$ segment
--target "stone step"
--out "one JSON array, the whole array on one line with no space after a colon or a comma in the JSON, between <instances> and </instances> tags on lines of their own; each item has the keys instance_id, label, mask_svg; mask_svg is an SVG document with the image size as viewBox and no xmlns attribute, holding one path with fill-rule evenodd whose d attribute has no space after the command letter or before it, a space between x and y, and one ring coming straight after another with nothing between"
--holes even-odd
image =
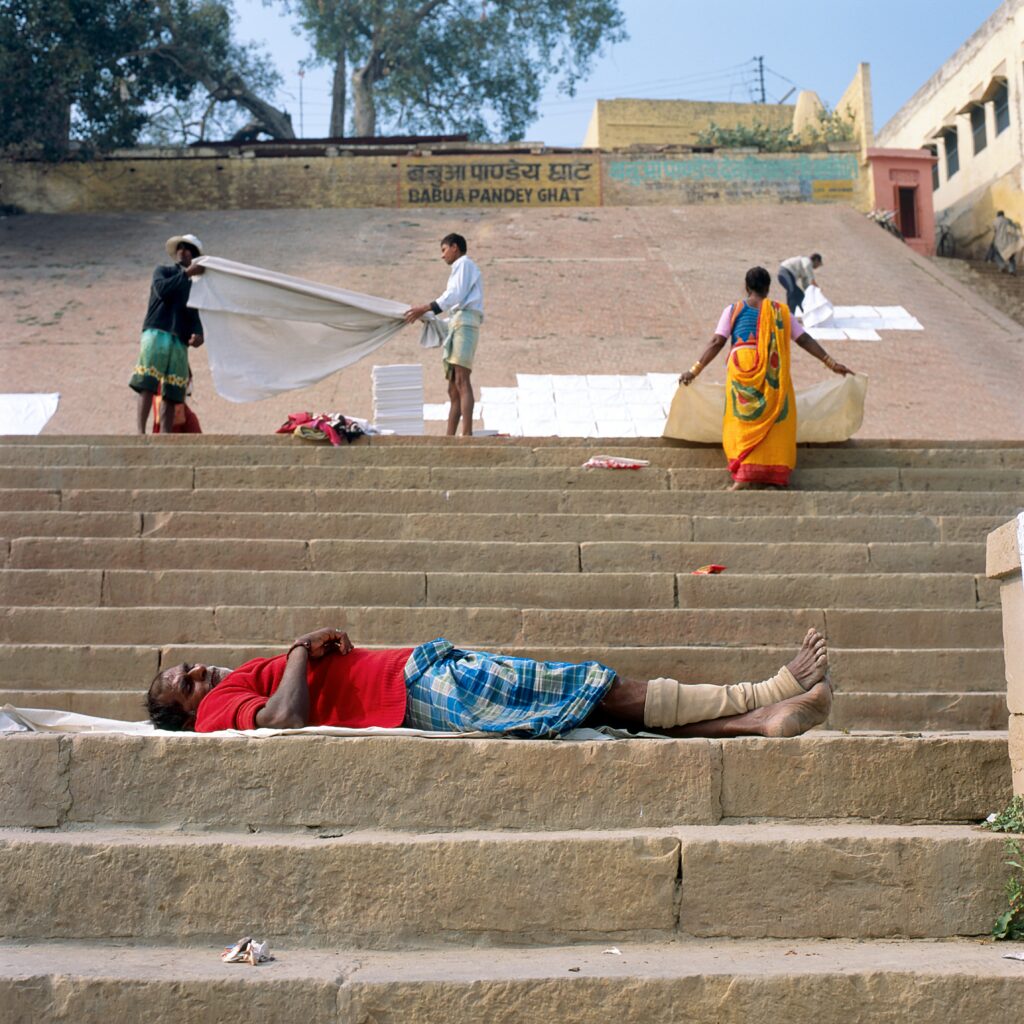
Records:
<instances>
[{"instance_id":1,"label":"stone step","mask_svg":"<svg viewBox=\"0 0 1024 1024\"><path fill-rule=\"evenodd\" d=\"M464 489L468 487L511 490L578 489L627 491L670 490L686 492L721 489L730 481L726 469L648 467L639 471L586 470L578 467L458 466L288 465L274 466L169 466L156 471L150 467L27 466L3 468L0 481L5 488L82 489L159 489L254 488L267 489ZM908 468L882 467L829 467L797 469L792 485L806 491L863 491L1024 492L1024 468Z\"/></svg>"},{"instance_id":2,"label":"stone step","mask_svg":"<svg viewBox=\"0 0 1024 1024\"><path fill-rule=\"evenodd\" d=\"M825 724L829 729L909 731L1006 731L1008 723L1005 688L970 692L927 692L841 691L836 693L830 718ZM154 672L123 682L120 689L81 688L64 689L68 684L66 677L43 688L14 688L13 682L0 687L0 705L9 704L15 707L60 710L124 721L144 720L143 693ZM893 686L930 685L930 680L914 677L889 681ZM997 686L1000 680L995 676L991 681L976 681L977 685Z\"/></svg>"},{"instance_id":3,"label":"stone step","mask_svg":"<svg viewBox=\"0 0 1024 1024\"><path fill-rule=\"evenodd\" d=\"M537 571L560 572L691 572L728 554L728 573L962 573L974 575L984 568L985 544L914 542L849 543L663 542L627 541L599 542L477 542L346 540L233 540L189 539L186 545L173 538L17 537L9 541L0 537L0 565L21 569L52 569L93 568L162 570L170 564L178 567L254 571L338 571L478 571L484 565L492 572Z\"/></svg>"},{"instance_id":4,"label":"stone step","mask_svg":"<svg viewBox=\"0 0 1024 1024\"><path fill-rule=\"evenodd\" d=\"M72 684L79 690L127 690L133 700L161 667L196 660L209 664L237 666L254 657L271 657L282 652L280 639L276 644L240 643L201 644L197 642L157 646L33 643L0 644L0 680L9 688L36 690L65 690ZM1004 669L1001 645L981 648L925 648L894 650L883 648L842 648L832 645L830 650L833 684L838 693L887 693L899 684L910 690L949 695L989 691L1000 686ZM543 660L570 661L598 660L612 666L626 678L647 679L666 676L688 682L727 683L769 675L792 657L800 635L794 633L791 644L736 646L609 646L605 644L536 647L512 644L495 647L500 652Z\"/></svg>"},{"instance_id":5,"label":"stone step","mask_svg":"<svg viewBox=\"0 0 1024 1024\"><path fill-rule=\"evenodd\" d=\"M340 448L293 443L192 444L130 444L123 438L107 438L98 444L0 444L0 470L17 467L53 467L296 466L344 466L578 467L594 454L607 453L643 458L656 467L722 469L725 460L719 445L684 446L639 444L637 439L563 439L540 445L540 439L491 439L486 443L452 445L434 437L412 445L406 438L357 444ZM911 447L826 445L798 446L798 466L808 468L855 468L872 467L970 469L987 468L1024 469L1024 445L964 447L954 444L936 448L920 442Z\"/></svg>"},{"instance_id":6,"label":"stone step","mask_svg":"<svg viewBox=\"0 0 1024 1024\"><path fill-rule=\"evenodd\" d=\"M270 448L308 447L289 435L267 434L254 439L252 434L207 434L167 437L156 435L127 434L123 435L99 434L67 435L51 434L35 435L8 435L0 438L0 447L41 446L61 447L70 443L93 447L107 445L133 447L220 447L251 446L255 443ZM358 440L356 447L408 447L413 446L466 448L470 447L521 446L532 448L554 447L559 448L588 445L595 439L565 438L550 436L522 438L473 436L468 438L437 435L369 435ZM809 450L889 450L896 451L926 449L980 450L1022 448L1022 441L999 439L883 439L857 438L845 442L800 445ZM603 438L602 442L628 444L637 447L675 449L715 449L718 445L650 437L634 438Z\"/></svg>"},{"instance_id":7,"label":"stone step","mask_svg":"<svg viewBox=\"0 0 1024 1024\"><path fill-rule=\"evenodd\" d=\"M462 647L490 648L515 644L544 647L664 644L667 638L691 639L704 645L741 646L776 644L788 637L799 637L811 625L823 630L836 647L880 646L902 649L920 647L969 648L999 646L1002 636L1001 615L997 609L957 610L755 609L645 609L550 610L546 608L334 606L326 602L317 606L218 606L126 608L8 607L0 610L0 643L52 643L56 637L69 644L172 643L279 643L328 622L349 632L357 642L373 645L412 645L443 635Z\"/></svg>"},{"instance_id":8,"label":"stone step","mask_svg":"<svg viewBox=\"0 0 1024 1024\"><path fill-rule=\"evenodd\" d=\"M0 831L2 875L19 881L0 890L0 934L11 939L156 939L173 934L178 942L219 940L258 919L262 931L287 942L391 948L467 940L500 944L668 939L676 936L748 938L937 938L986 935L1005 900L999 881L1004 876L1005 836L954 825L762 824L616 831L419 833L368 831L297 834L161 831L105 827L81 831ZM233 786L222 774L202 784ZM744 895L737 899L736 878L743 878ZM239 908L248 908L245 924L239 921Z\"/></svg>"},{"instance_id":9,"label":"stone step","mask_svg":"<svg viewBox=\"0 0 1024 1024\"><path fill-rule=\"evenodd\" d=\"M916 729L933 731L970 729L975 730L1001 730L1007 728L1009 718L1004 687L999 686L999 680L996 676L985 684L994 688L986 692L928 692L924 690L913 692L860 692L848 690L837 695L827 725L833 729L873 730L878 729ZM895 688L904 684L895 677L890 684ZM918 678L917 683L922 687L928 686L930 681Z\"/></svg>"},{"instance_id":10,"label":"stone step","mask_svg":"<svg viewBox=\"0 0 1024 1024\"><path fill-rule=\"evenodd\" d=\"M723 516L533 513L402 513L362 511L319 513L114 512L24 511L0 513L0 536L65 537L158 537L262 540L267 539L460 540L535 542L599 542L641 537L646 541L743 543L755 535L762 543L789 543L812 539L816 543L984 543L986 535L1005 521L1005 516L946 516L942 517L862 515L834 516Z\"/></svg>"},{"instance_id":11,"label":"stone step","mask_svg":"<svg viewBox=\"0 0 1024 1024\"><path fill-rule=\"evenodd\" d=\"M0 603L11 605L90 606L126 606L219 604L259 606L308 603L312 597L327 603L455 606L461 603L477 606L572 608L689 608L796 607L869 608L877 605L881 594L890 608L998 608L998 583L985 577L951 573L859 574L744 574L709 576L670 573L468 572L353 572L206 570L0 569Z\"/></svg>"},{"instance_id":12,"label":"stone step","mask_svg":"<svg viewBox=\"0 0 1024 1024\"><path fill-rule=\"evenodd\" d=\"M809 573L822 572L845 573L979 573L984 564L984 544L962 542L760 543L755 541L679 542L623 540L619 541L585 541L579 545L580 568L586 573L628 569L635 571L662 570L687 572L709 563L726 564L729 572L756 573ZM314 542L309 546L314 556L325 560L330 557L325 549L316 550L318 544L342 544L337 550L340 556L344 542ZM12 545L11 565L16 564Z\"/></svg>"},{"instance_id":13,"label":"stone step","mask_svg":"<svg viewBox=\"0 0 1024 1024\"><path fill-rule=\"evenodd\" d=\"M485 949L466 947L426 951L322 950L299 944L280 946L269 936L276 960L255 970L221 963L208 946L156 947L147 944L63 942L0 942L0 999L11 1022L70 1020L83 1024L145 1020L149 1024L195 1021L245 1020L257 1024L299 1020L307 1024L334 1024L351 1021L492 1024L498 1019L534 1024L556 1021L601 1024L614 1020L663 1024L684 1019L732 1024L770 1019L805 1024L839 1020L885 1022L912 1019L919 1024L998 1020L1024 999L1024 976L1019 963L1001 958L1001 948L971 940L866 942L762 940L695 940L624 945L620 955L609 954L607 943L576 946ZM228 946L246 926L241 924L217 938Z\"/></svg>"},{"instance_id":14,"label":"stone step","mask_svg":"<svg viewBox=\"0 0 1024 1024\"><path fill-rule=\"evenodd\" d=\"M976 822L1007 803L1011 795L1006 732L898 735L815 732L793 739L567 741L542 743L507 739L291 736L259 740L162 733L154 736L22 734L0 740L2 775L22 781L0 791L0 825L26 828L123 826L234 829L387 828L407 831L615 829L727 823L753 819L804 821L837 818L901 824ZM386 798L367 800L382 778L389 779ZM204 785L168 786L168 779L205 779ZM232 785L222 771L229 762L231 778L251 780L251 785Z\"/></svg>"},{"instance_id":15,"label":"stone step","mask_svg":"<svg viewBox=\"0 0 1024 1024\"><path fill-rule=\"evenodd\" d=\"M683 500L676 491L632 491L627 511L634 514L677 515L864 515L989 516L1004 519L1014 511L1013 497L1004 493L937 491L924 492L728 491L690 491ZM241 509L250 512L332 512L348 508L365 509L374 507L379 499L378 489L352 489L284 490L260 488L158 489L41 489L0 487L0 511L178 511L234 513ZM421 489L394 489L387 494L390 512L508 512L508 490L466 488L453 490ZM520 490L515 497L516 512L597 514L620 509L623 495L617 490Z\"/></svg>"}]
</instances>

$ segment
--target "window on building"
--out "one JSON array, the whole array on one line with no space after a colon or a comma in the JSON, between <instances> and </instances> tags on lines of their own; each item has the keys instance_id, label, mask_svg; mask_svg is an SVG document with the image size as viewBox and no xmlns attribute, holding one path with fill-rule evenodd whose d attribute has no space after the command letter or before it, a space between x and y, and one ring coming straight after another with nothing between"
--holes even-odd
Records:
<instances>
[{"instance_id":1,"label":"window on building","mask_svg":"<svg viewBox=\"0 0 1024 1024\"><path fill-rule=\"evenodd\" d=\"M959 170L958 141L958 131L956 127L946 129L943 133L943 137L946 165L946 176L947 180L951 179Z\"/></svg>"},{"instance_id":2,"label":"window on building","mask_svg":"<svg viewBox=\"0 0 1024 1024\"><path fill-rule=\"evenodd\" d=\"M997 89L993 97L993 102L995 117L995 132L997 136L1007 129L1010 123L1009 99L1007 82L1003 82Z\"/></svg>"},{"instance_id":3,"label":"window on building","mask_svg":"<svg viewBox=\"0 0 1024 1024\"><path fill-rule=\"evenodd\" d=\"M973 148L974 154L978 154L986 148L987 143L986 122L985 109L984 105L979 104L972 107L970 111L970 118L973 141Z\"/></svg>"},{"instance_id":4,"label":"window on building","mask_svg":"<svg viewBox=\"0 0 1024 1024\"><path fill-rule=\"evenodd\" d=\"M923 147L931 154L931 156L936 158L936 162L932 164L931 171L932 188L934 192L940 185L939 165L937 160L938 154L938 147L934 144L928 144Z\"/></svg>"}]
</instances>

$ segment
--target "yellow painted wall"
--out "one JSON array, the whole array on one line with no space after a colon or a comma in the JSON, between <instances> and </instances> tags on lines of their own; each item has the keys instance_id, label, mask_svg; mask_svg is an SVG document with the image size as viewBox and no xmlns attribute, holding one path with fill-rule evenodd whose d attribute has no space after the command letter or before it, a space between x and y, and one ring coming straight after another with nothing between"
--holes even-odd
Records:
<instances>
[{"instance_id":1,"label":"yellow painted wall","mask_svg":"<svg viewBox=\"0 0 1024 1024\"><path fill-rule=\"evenodd\" d=\"M851 115L855 124L856 138L863 152L874 145L874 124L870 64L860 63L854 77L835 106L835 110L843 116Z\"/></svg>"},{"instance_id":2,"label":"yellow painted wall","mask_svg":"<svg viewBox=\"0 0 1024 1024\"><path fill-rule=\"evenodd\" d=\"M0 202L32 212L56 213L291 208L433 208L507 206L574 207L722 202L854 202L863 182L856 153L757 154L722 150L713 154L644 152L614 153L430 155L418 157L206 158L187 155L52 165L35 162L0 162Z\"/></svg>"},{"instance_id":3,"label":"yellow painted wall","mask_svg":"<svg viewBox=\"0 0 1024 1024\"><path fill-rule=\"evenodd\" d=\"M698 135L713 123L723 127L751 126L759 122L774 128L785 128L792 124L794 106L774 104L724 103L678 100L616 99L597 101L584 143L589 148L614 149L648 145L698 145Z\"/></svg>"}]
</instances>

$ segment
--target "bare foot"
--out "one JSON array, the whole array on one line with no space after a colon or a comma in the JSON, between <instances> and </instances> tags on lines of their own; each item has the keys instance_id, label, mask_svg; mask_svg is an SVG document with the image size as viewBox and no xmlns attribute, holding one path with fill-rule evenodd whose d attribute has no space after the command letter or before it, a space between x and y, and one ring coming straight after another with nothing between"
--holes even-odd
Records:
<instances>
[{"instance_id":1,"label":"bare foot","mask_svg":"<svg viewBox=\"0 0 1024 1024\"><path fill-rule=\"evenodd\" d=\"M737 491L749 489L751 488L751 484L745 481L736 480L728 489L730 491Z\"/></svg>"},{"instance_id":2,"label":"bare foot","mask_svg":"<svg viewBox=\"0 0 1024 1024\"><path fill-rule=\"evenodd\" d=\"M826 679L829 667L828 660L827 643L823 635L816 629L812 627L808 631L796 655L786 666L804 690L809 691L812 687Z\"/></svg>"},{"instance_id":3,"label":"bare foot","mask_svg":"<svg viewBox=\"0 0 1024 1024\"><path fill-rule=\"evenodd\" d=\"M761 709L758 713L763 715L760 734L767 737L791 737L800 735L825 721L830 713L832 702L832 692L827 682L819 682L806 693Z\"/></svg>"}]
</instances>

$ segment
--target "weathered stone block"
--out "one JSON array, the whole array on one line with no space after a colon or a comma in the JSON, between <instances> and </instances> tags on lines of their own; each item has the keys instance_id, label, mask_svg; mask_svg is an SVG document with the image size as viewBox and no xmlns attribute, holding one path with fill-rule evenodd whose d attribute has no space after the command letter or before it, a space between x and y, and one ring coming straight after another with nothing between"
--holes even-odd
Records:
<instances>
[{"instance_id":1,"label":"weathered stone block","mask_svg":"<svg viewBox=\"0 0 1024 1024\"><path fill-rule=\"evenodd\" d=\"M13 734L0 737L0 824L42 828L56 827L62 820L68 801L68 779L66 763L66 754L62 754L60 738L56 736Z\"/></svg>"}]
</instances>

